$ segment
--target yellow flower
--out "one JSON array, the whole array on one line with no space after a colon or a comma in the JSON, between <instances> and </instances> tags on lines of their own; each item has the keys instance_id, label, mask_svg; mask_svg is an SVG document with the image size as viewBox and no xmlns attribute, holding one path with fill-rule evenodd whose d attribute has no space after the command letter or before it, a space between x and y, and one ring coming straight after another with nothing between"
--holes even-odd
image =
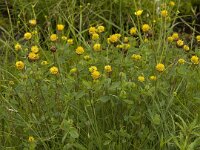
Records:
<instances>
[{"instance_id":1,"label":"yellow flower","mask_svg":"<svg viewBox=\"0 0 200 150\"><path fill-rule=\"evenodd\" d=\"M172 36L170 36L167 38L168 42L173 42L173 40L174 40Z\"/></svg>"},{"instance_id":2,"label":"yellow flower","mask_svg":"<svg viewBox=\"0 0 200 150\"><path fill-rule=\"evenodd\" d=\"M137 61L141 59L141 55L137 54L133 54L131 57L132 59Z\"/></svg>"},{"instance_id":3,"label":"yellow flower","mask_svg":"<svg viewBox=\"0 0 200 150\"><path fill-rule=\"evenodd\" d=\"M135 12L136 17L137 16L141 16L143 12L143 10L139 10Z\"/></svg>"},{"instance_id":4,"label":"yellow flower","mask_svg":"<svg viewBox=\"0 0 200 150\"><path fill-rule=\"evenodd\" d=\"M121 48L122 50L123 46L122 44L119 44L115 47L117 48Z\"/></svg>"},{"instance_id":5,"label":"yellow flower","mask_svg":"<svg viewBox=\"0 0 200 150\"><path fill-rule=\"evenodd\" d=\"M112 72L112 67L110 65L106 65L104 68L104 69L107 73Z\"/></svg>"},{"instance_id":6,"label":"yellow flower","mask_svg":"<svg viewBox=\"0 0 200 150\"><path fill-rule=\"evenodd\" d=\"M22 49L22 47L18 42L16 45L15 43L15 47L14 45L16 51L18 51Z\"/></svg>"},{"instance_id":7,"label":"yellow flower","mask_svg":"<svg viewBox=\"0 0 200 150\"><path fill-rule=\"evenodd\" d=\"M95 33L93 34L92 35L92 40L98 40L99 38L99 34Z\"/></svg>"},{"instance_id":8,"label":"yellow flower","mask_svg":"<svg viewBox=\"0 0 200 150\"><path fill-rule=\"evenodd\" d=\"M90 56L89 55L85 55L84 58L86 61L90 59Z\"/></svg>"},{"instance_id":9,"label":"yellow flower","mask_svg":"<svg viewBox=\"0 0 200 150\"><path fill-rule=\"evenodd\" d=\"M175 41L179 39L179 37L178 32L177 34L176 32L172 34L172 36Z\"/></svg>"},{"instance_id":10,"label":"yellow flower","mask_svg":"<svg viewBox=\"0 0 200 150\"><path fill-rule=\"evenodd\" d=\"M71 45L73 44L73 39L68 39L67 42L70 46Z\"/></svg>"},{"instance_id":11,"label":"yellow flower","mask_svg":"<svg viewBox=\"0 0 200 150\"><path fill-rule=\"evenodd\" d=\"M39 55L33 52L30 52L28 55L29 60L33 60L32 61L39 59Z\"/></svg>"},{"instance_id":12,"label":"yellow flower","mask_svg":"<svg viewBox=\"0 0 200 150\"><path fill-rule=\"evenodd\" d=\"M145 77L143 76L138 76L138 81L143 82L145 81Z\"/></svg>"},{"instance_id":13,"label":"yellow flower","mask_svg":"<svg viewBox=\"0 0 200 150\"><path fill-rule=\"evenodd\" d=\"M41 65L47 65L49 63L47 61L43 61L42 60Z\"/></svg>"},{"instance_id":14,"label":"yellow flower","mask_svg":"<svg viewBox=\"0 0 200 150\"><path fill-rule=\"evenodd\" d=\"M37 35L38 34L37 30L35 30L31 32L33 36L34 35Z\"/></svg>"},{"instance_id":15,"label":"yellow flower","mask_svg":"<svg viewBox=\"0 0 200 150\"><path fill-rule=\"evenodd\" d=\"M37 47L36 45L31 47L31 52L36 53L40 52L39 51L38 45Z\"/></svg>"},{"instance_id":16,"label":"yellow flower","mask_svg":"<svg viewBox=\"0 0 200 150\"><path fill-rule=\"evenodd\" d=\"M144 41L145 43L149 42L148 38L145 38Z\"/></svg>"},{"instance_id":17,"label":"yellow flower","mask_svg":"<svg viewBox=\"0 0 200 150\"><path fill-rule=\"evenodd\" d=\"M89 34L93 34L96 33L97 29L94 27L90 27L89 30Z\"/></svg>"},{"instance_id":18,"label":"yellow flower","mask_svg":"<svg viewBox=\"0 0 200 150\"><path fill-rule=\"evenodd\" d=\"M109 40L109 42L114 43L118 42L119 38L120 37L116 34L112 34L114 35L110 35Z\"/></svg>"},{"instance_id":19,"label":"yellow flower","mask_svg":"<svg viewBox=\"0 0 200 150\"><path fill-rule=\"evenodd\" d=\"M51 67L49 71L50 71L50 73L54 75L58 74L58 72L59 72L57 67L53 66L54 67Z\"/></svg>"},{"instance_id":20,"label":"yellow flower","mask_svg":"<svg viewBox=\"0 0 200 150\"><path fill-rule=\"evenodd\" d=\"M73 73L76 73L77 72L77 68L72 68L70 71L71 75Z\"/></svg>"},{"instance_id":21,"label":"yellow flower","mask_svg":"<svg viewBox=\"0 0 200 150\"><path fill-rule=\"evenodd\" d=\"M169 5L173 7L174 5L175 7L175 2L174 1L170 1L169 4Z\"/></svg>"},{"instance_id":22,"label":"yellow flower","mask_svg":"<svg viewBox=\"0 0 200 150\"><path fill-rule=\"evenodd\" d=\"M155 81L157 80L157 77L153 75L151 77L150 75L150 80Z\"/></svg>"},{"instance_id":23,"label":"yellow flower","mask_svg":"<svg viewBox=\"0 0 200 150\"><path fill-rule=\"evenodd\" d=\"M35 26L37 23L36 19L31 19L30 21L29 19L29 24L33 26Z\"/></svg>"},{"instance_id":24,"label":"yellow flower","mask_svg":"<svg viewBox=\"0 0 200 150\"><path fill-rule=\"evenodd\" d=\"M67 41L67 37L66 36L62 36L61 38L63 41Z\"/></svg>"},{"instance_id":25,"label":"yellow flower","mask_svg":"<svg viewBox=\"0 0 200 150\"><path fill-rule=\"evenodd\" d=\"M180 64L184 64L185 62L185 60L181 58L178 60L179 65Z\"/></svg>"},{"instance_id":26,"label":"yellow flower","mask_svg":"<svg viewBox=\"0 0 200 150\"><path fill-rule=\"evenodd\" d=\"M156 70L160 72L162 72L166 69L165 68L164 64L160 63L159 62L156 66Z\"/></svg>"},{"instance_id":27,"label":"yellow flower","mask_svg":"<svg viewBox=\"0 0 200 150\"><path fill-rule=\"evenodd\" d=\"M123 42L126 43L130 42L129 41L128 37L124 37L124 38Z\"/></svg>"},{"instance_id":28,"label":"yellow flower","mask_svg":"<svg viewBox=\"0 0 200 150\"><path fill-rule=\"evenodd\" d=\"M100 72L98 71L93 71L91 74L92 78L95 80L99 78L100 78Z\"/></svg>"},{"instance_id":29,"label":"yellow flower","mask_svg":"<svg viewBox=\"0 0 200 150\"><path fill-rule=\"evenodd\" d=\"M111 44L110 39L111 38L107 38L107 43L110 44Z\"/></svg>"},{"instance_id":30,"label":"yellow flower","mask_svg":"<svg viewBox=\"0 0 200 150\"><path fill-rule=\"evenodd\" d=\"M119 39L121 36L122 35L118 33L114 35L117 36Z\"/></svg>"},{"instance_id":31,"label":"yellow flower","mask_svg":"<svg viewBox=\"0 0 200 150\"><path fill-rule=\"evenodd\" d=\"M105 27L103 26L98 26L97 28L97 32L100 33L104 32L105 31Z\"/></svg>"},{"instance_id":32,"label":"yellow flower","mask_svg":"<svg viewBox=\"0 0 200 150\"><path fill-rule=\"evenodd\" d=\"M80 46L79 45L76 49L76 53L79 55L83 54L84 52L84 48Z\"/></svg>"},{"instance_id":33,"label":"yellow flower","mask_svg":"<svg viewBox=\"0 0 200 150\"><path fill-rule=\"evenodd\" d=\"M26 32L24 35L24 39L29 40L31 39L32 35L30 32Z\"/></svg>"},{"instance_id":34,"label":"yellow flower","mask_svg":"<svg viewBox=\"0 0 200 150\"><path fill-rule=\"evenodd\" d=\"M178 40L177 42L177 46L182 47L184 45L184 41L182 40Z\"/></svg>"},{"instance_id":35,"label":"yellow flower","mask_svg":"<svg viewBox=\"0 0 200 150\"><path fill-rule=\"evenodd\" d=\"M166 10L162 10L161 13L162 17L167 17L168 15L168 11Z\"/></svg>"},{"instance_id":36,"label":"yellow flower","mask_svg":"<svg viewBox=\"0 0 200 150\"><path fill-rule=\"evenodd\" d=\"M100 51L101 49L101 44L94 44L93 48L95 52L96 51Z\"/></svg>"},{"instance_id":37,"label":"yellow flower","mask_svg":"<svg viewBox=\"0 0 200 150\"><path fill-rule=\"evenodd\" d=\"M143 26L142 24L142 30L143 32L147 32L151 29L149 25L148 24L144 24Z\"/></svg>"},{"instance_id":38,"label":"yellow flower","mask_svg":"<svg viewBox=\"0 0 200 150\"><path fill-rule=\"evenodd\" d=\"M183 48L185 51L189 51L190 49L188 45L184 45Z\"/></svg>"},{"instance_id":39,"label":"yellow flower","mask_svg":"<svg viewBox=\"0 0 200 150\"><path fill-rule=\"evenodd\" d=\"M31 143L33 143L35 140L33 136L29 136L28 141Z\"/></svg>"},{"instance_id":40,"label":"yellow flower","mask_svg":"<svg viewBox=\"0 0 200 150\"><path fill-rule=\"evenodd\" d=\"M53 42L57 40L58 38L59 37L55 34L53 34L50 36L50 40Z\"/></svg>"},{"instance_id":41,"label":"yellow flower","mask_svg":"<svg viewBox=\"0 0 200 150\"><path fill-rule=\"evenodd\" d=\"M21 61L17 61L16 64L15 64L17 69L20 70L24 69L25 64Z\"/></svg>"},{"instance_id":42,"label":"yellow flower","mask_svg":"<svg viewBox=\"0 0 200 150\"><path fill-rule=\"evenodd\" d=\"M197 35L196 38L197 42L200 42L200 35Z\"/></svg>"},{"instance_id":43,"label":"yellow flower","mask_svg":"<svg viewBox=\"0 0 200 150\"><path fill-rule=\"evenodd\" d=\"M135 35L137 31L136 27L132 27L130 30L130 34L133 35Z\"/></svg>"},{"instance_id":44,"label":"yellow flower","mask_svg":"<svg viewBox=\"0 0 200 150\"><path fill-rule=\"evenodd\" d=\"M191 62L194 64L199 64L199 57L197 56L192 56L191 58Z\"/></svg>"},{"instance_id":45,"label":"yellow flower","mask_svg":"<svg viewBox=\"0 0 200 150\"><path fill-rule=\"evenodd\" d=\"M126 50L130 48L130 44L120 44L122 45L118 45L115 47L120 48Z\"/></svg>"},{"instance_id":46,"label":"yellow flower","mask_svg":"<svg viewBox=\"0 0 200 150\"><path fill-rule=\"evenodd\" d=\"M57 29L58 31L62 31L64 29L64 25L62 24L57 24Z\"/></svg>"},{"instance_id":47,"label":"yellow flower","mask_svg":"<svg viewBox=\"0 0 200 150\"><path fill-rule=\"evenodd\" d=\"M91 72L91 73L95 71L97 71L97 67L96 66L92 66L89 68L89 72Z\"/></svg>"}]
</instances>

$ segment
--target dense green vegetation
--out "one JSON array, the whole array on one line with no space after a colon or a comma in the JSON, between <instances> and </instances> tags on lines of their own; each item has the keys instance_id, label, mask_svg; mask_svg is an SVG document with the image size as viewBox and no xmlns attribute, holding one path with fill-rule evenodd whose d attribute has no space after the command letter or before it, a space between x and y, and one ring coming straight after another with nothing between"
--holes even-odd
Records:
<instances>
[{"instance_id":1,"label":"dense green vegetation","mask_svg":"<svg viewBox=\"0 0 200 150\"><path fill-rule=\"evenodd\" d=\"M5 150L66 150L70 149L87 150L93 150L97 149L104 150L196 150L200 149L200 92L200 65L199 61L200 53L200 36L198 20L199 2L194 0L190 1L151 0L106 0L102 1L92 0L8 0L0 2L0 8L2 12L0 16L0 134L0 149Z\"/></svg>"}]
</instances>

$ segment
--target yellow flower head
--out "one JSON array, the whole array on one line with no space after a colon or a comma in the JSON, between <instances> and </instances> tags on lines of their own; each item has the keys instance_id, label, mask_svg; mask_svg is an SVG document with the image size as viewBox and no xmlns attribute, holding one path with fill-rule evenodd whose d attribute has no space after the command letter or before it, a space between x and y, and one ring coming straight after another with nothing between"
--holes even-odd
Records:
<instances>
[{"instance_id":1,"label":"yellow flower head","mask_svg":"<svg viewBox=\"0 0 200 150\"><path fill-rule=\"evenodd\" d=\"M104 68L104 69L107 73L112 72L112 67L110 65L106 65Z\"/></svg>"},{"instance_id":2,"label":"yellow flower head","mask_svg":"<svg viewBox=\"0 0 200 150\"><path fill-rule=\"evenodd\" d=\"M141 16L143 12L143 10L139 10L135 12L136 17L137 16Z\"/></svg>"},{"instance_id":3,"label":"yellow flower head","mask_svg":"<svg viewBox=\"0 0 200 150\"><path fill-rule=\"evenodd\" d=\"M33 143L35 140L33 136L29 136L28 141L31 143Z\"/></svg>"},{"instance_id":4,"label":"yellow flower head","mask_svg":"<svg viewBox=\"0 0 200 150\"><path fill-rule=\"evenodd\" d=\"M130 42L129 41L129 38L128 37L124 37L124 38L123 42L126 43Z\"/></svg>"},{"instance_id":5,"label":"yellow flower head","mask_svg":"<svg viewBox=\"0 0 200 150\"><path fill-rule=\"evenodd\" d=\"M16 64L15 64L17 69L20 70L24 69L25 64L21 61L17 61Z\"/></svg>"},{"instance_id":6,"label":"yellow flower head","mask_svg":"<svg viewBox=\"0 0 200 150\"><path fill-rule=\"evenodd\" d=\"M37 23L36 19L31 19L30 21L29 19L29 24L33 26L35 26Z\"/></svg>"},{"instance_id":7,"label":"yellow flower head","mask_svg":"<svg viewBox=\"0 0 200 150\"><path fill-rule=\"evenodd\" d=\"M126 50L130 48L130 44L120 44L122 45L118 45L115 47L120 48Z\"/></svg>"},{"instance_id":8,"label":"yellow flower head","mask_svg":"<svg viewBox=\"0 0 200 150\"><path fill-rule=\"evenodd\" d=\"M49 63L47 61L43 61L42 60L41 65L47 65Z\"/></svg>"},{"instance_id":9,"label":"yellow flower head","mask_svg":"<svg viewBox=\"0 0 200 150\"><path fill-rule=\"evenodd\" d=\"M31 32L33 36L34 35L37 35L39 33L37 32L39 31L35 30Z\"/></svg>"},{"instance_id":10,"label":"yellow flower head","mask_svg":"<svg viewBox=\"0 0 200 150\"><path fill-rule=\"evenodd\" d=\"M104 32L105 31L105 27L103 26L98 26L97 28L97 32L100 33Z\"/></svg>"},{"instance_id":11,"label":"yellow flower head","mask_svg":"<svg viewBox=\"0 0 200 150\"><path fill-rule=\"evenodd\" d=\"M66 36L62 36L61 38L63 41L67 41L67 37Z\"/></svg>"},{"instance_id":12,"label":"yellow flower head","mask_svg":"<svg viewBox=\"0 0 200 150\"><path fill-rule=\"evenodd\" d=\"M138 76L138 81L140 82L144 82L145 81L145 77L143 76Z\"/></svg>"},{"instance_id":13,"label":"yellow flower head","mask_svg":"<svg viewBox=\"0 0 200 150\"><path fill-rule=\"evenodd\" d=\"M137 31L137 28L136 27L132 27L129 32L130 32L131 35L136 35Z\"/></svg>"},{"instance_id":14,"label":"yellow flower head","mask_svg":"<svg viewBox=\"0 0 200 150\"><path fill-rule=\"evenodd\" d=\"M156 69L157 71L162 72L166 69L165 68L164 64L160 63L156 65Z\"/></svg>"},{"instance_id":15,"label":"yellow flower head","mask_svg":"<svg viewBox=\"0 0 200 150\"><path fill-rule=\"evenodd\" d=\"M109 40L109 42L114 43L118 42L119 38L120 37L116 34L112 34L114 35L110 35Z\"/></svg>"},{"instance_id":16,"label":"yellow flower head","mask_svg":"<svg viewBox=\"0 0 200 150\"><path fill-rule=\"evenodd\" d=\"M22 47L18 42L17 45L16 43L14 47L16 51L18 51L22 49Z\"/></svg>"},{"instance_id":17,"label":"yellow flower head","mask_svg":"<svg viewBox=\"0 0 200 150\"><path fill-rule=\"evenodd\" d=\"M151 28L148 24L144 24L143 26L142 24L142 31L144 32L148 32Z\"/></svg>"},{"instance_id":18,"label":"yellow flower head","mask_svg":"<svg viewBox=\"0 0 200 150\"><path fill-rule=\"evenodd\" d=\"M138 54L134 54L130 57L134 60L137 61L141 59L141 55Z\"/></svg>"},{"instance_id":19,"label":"yellow flower head","mask_svg":"<svg viewBox=\"0 0 200 150\"><path fill-rule=\"evenodd\" d=\"M96 51L100 51L101 49L101 44L97 44L99 43L95 44L94 43L93 50Z\"/></svg>"},{"instance_id":20,"label":"yellow flower head","mask_svg":"<svg viewBox=\"0 0 200 150\"><path fill-rule=\"evenodd\" d=\"M197 35L196 38L197 42L200 42L200 35Z\"/></svg>"},{"instance_id":21,"label":"yellow flower head","mask_svg":"<svg viewBox=\"0 0 200 150\"><path fill-rule=\"evenodd\" d=\"M57 40L58 38L59 37L55 34L53 34L50 36L50 40L53 42Z\"/></svg>"},{"instance_id":22,"label":"yellow flower head","mask_svg":"<svg viewBox=\"0 0 200 150\"><path fill-rule=\"evenodd\" d=\"M86 61L90 60L90 56L89 55L85 55L84 58Z\"/></svg>"},{"instance_id":23,"label":"yellow flower head","mask_svg":"<svg viewBox=\"0 0 200 150\"><path fill-rule=\"evenodd\" d=\"M173 42L173 40L174 40L172 36L170 36L167 38L168 42Z\"/></svg>"},{"instance_id":24,"label":"yellow flower head","mask_svg":"<svg viewBox=\"0 0 200 150\"><path fill-rule=\"evenodd\" d=\"M92 66L89 68L89 72L91 72L91 73L95 71L97 71L97 67L96 66Z\"/></svg>"},{"instance_id":25,"label":"yellow flower head","mask_svg":"<svg viewBox=\"0 0 200 150\"><path fill-rule=\"evenodd\" d=\"M173 7L174 5L175 7L175 2L174 1L170 1L169 4L169 5Z\"/></svg>"},{"instance_id":26,"label":"yellow flower head","mask_svg":"<svg viewBox=\"0 0 200 150\"><path fill-rule=\"evenodd\" d=\"M58 72L59 72L57 67L53 66L54 67L51 67L49 71L50 71L50 73L54 75L58 74Z\"/></svg>"},{"instance_id":27,"label":"yellow flower head","mask_svg":"<svg viewBox=\"0 0 200 150\"><path fill-rule=\"evenodd\" d=\"M64 29L64 25L62 24L57 24L57 29L58 31L62 31Z\"/></svg>"},{"instance_id":28,"label":"yellow flower head","mask_svg":"<svg viewBox=\"0 0 200 150\"><path fill-rule=\"evenodd\" d=\"M37 47L36 45L31 47L31 52L36 53L40 52L39 51L38 45Z\"/></svg>"},{"instance_id":29,"label":"yellow flower head","mask_svg":"<svg viewBox=\"0 0 200 150\"><path fill-rule=\"evenodd\" d=\"M89 30L89 34L93 34L97 32L97 29L94 27L90 27Z\"/></svg>"},{"instance_id":30,"label":"yellow flower head","mask_svg":"<svg viewBox=\"0 0 200 150\"><path fill-rule=\"evenodd\" d=\"M197 56L192 56L191 58L191 62L194 64L199 64L199 57Z\"/></svg>"},{"instance_id":31,"label":"yellow flower head","mask_svg":"<svg viewBox=\"0 0 200 150\"><path fill-rule=\"evenodd\" d=\"M30 32L26 32L24 35L24 39L29 40L31 39L32 35Z\"/></svg>"},{"instance_id":32,"label":"yellow flower head","mask_svg":"<svg viewBox=\"0 0 200 150\"><path fill-rule=\"evenodd\" d=\"M98 71L93 71L91 74L92 78L95 80L99 78L100 78L100 72Z\"/></svg>"},{"instance_id":33,"label":"yellow flower head","mask_svg":"<svg viewBox=\"0 0 200 150\"><path fill-rule=\"evenodd\" d=\"M184 41L182 40L178 40L177 42L177 46L182 47L184 45Z\"/></svg>"},{"instance_id":34,"label":"yellow flower head","mask_svg":"<svg viewBox=\"0 0 200 150\"><path fill-rule=\"evenodd\" d=\"M70 46L71 45L73 44L73 39L68 39L67 42Z\"/></svg>"},{"instance_id":35,"label":"yellow flower head","mask_svg":"<svg viewBox=\"0 0 200 150\"><path fill-rule=\"evenodd\" d=\"M184 64L185 62L185 60L181 58L178 60L179 65L180 64Z\"/></svg>"},{"instance_id":36,"label":"yellow flower head","mask_svg":"<svg viewBox=\"0 0 200 150\"><path fill-rule=\"evenodd\" d=\"M95 33L93 34L92 35L92 40L98 40L99 38L99 34Z\"/></svg>"},{"instance_id":37,"label":"yellow flower head","mask_svg":"<svg viewBox=\"0 0 200 150\"><path fill-rule=\"evenodd\" d=\"M72 68L70 71L71 75L72 74L77 72L77 68Z\"/></svg>"},{"instance_id":38,"label":"yellow flower head","mask_svg":"<svg viewBox=\"0 0 200 150\"><path fill-rule=\"evenodd\" d=\"M177 34L176 32L172 34L172 36L175 41L179 39L179 37L178 32Z\"/></svg>"},{"instance_id":39,"label":"yellow flower head","mask_svg":"<svg viewBox=\"0 0 200 150\"><path fill-rule=\"evenodd\" d=\"M188 45L184 45L183 48L185 51L189 51L190 49Z\"/></svg>"},{"instance_id":40,"label":"yellow flower head","mask_svg":"<svg viewBox=\"0 0 200 150\"><path fill-rule=\"evenodd\" d=\"M32 61L39 59L39 55L33 52L30 52L28 55L29 60L33 60Z\"/></svg>"},{"instance_id":41,"label":"yellow flower head","mask_svg":"<svg viewBox=\"0 0 200 150\"><path fill-rule=\"evenodd\" d=\"M157 79L157 77L153 75L152 76L151 75L149 79L153 81L156 81Z\"/></svg>"},{"instance_id":42,"label":"yellow flower head","mask_svg":"<svg viewBox=\"0 0 200 150\"><path fill-rule=\"evenodd\" d=\"M168 15L168 11L166 10L162 10L161 13L162 17L167 17Z\"/></svg>"},{"instance_id":43,"label":"yellow flower head","mask_svg":"<svg viewBox=\"0 0 200 150\"><path fill-rule=\"evenodd\" d=\"M117 33L114 35L117 36L119 39L121 36L121 34Z\"/></svg>"},{"instance_id":44,"label":"yellow flower head","mask_svg":"<svg viewBox=\"0 0 200 150\"><path fill-rule=\"evenodd\" d=\"M82 46L78 46L76 49L76 53L79 55L83 54L84 52L84 48Z\"/></svg>"},{"instance_id":45,"label":"yellow flower head","mask_svg":"<svg viewBox=\"0 0 200 150\"><path fill-rule=\"evenodd\" d=\"M150 42L149 41L148 38L145 38L144 41L146 43Z\"/></svg>"}]
</instances>

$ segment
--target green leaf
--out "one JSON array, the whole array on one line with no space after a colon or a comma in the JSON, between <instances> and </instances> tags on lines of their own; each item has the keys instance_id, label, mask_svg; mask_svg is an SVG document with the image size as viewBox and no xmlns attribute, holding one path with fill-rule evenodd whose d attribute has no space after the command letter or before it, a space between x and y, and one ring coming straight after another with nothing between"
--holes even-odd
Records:
<instances>
[{"instance_id":1,"label":"green leaf","mask_svg":"<svg viewBox=\"0 0 200 150\"><path fill-rule=\"evenodd\" d=\"M72 138L74 138L74 139L79 137L79 135L77 131L77 129L72 127L72 129L71 127L69 133Z\"/></svg>"},{"instance_id":2,"label":"green leaf","mask_svg":"<svg viewBox=\"0 0 200 150\"><path fill-rule=\"evenodd\" d=\"M108 102L110 100L110 96L103 96L98 99L98 100L104 103Z\"/></svg>"}]
</instances>

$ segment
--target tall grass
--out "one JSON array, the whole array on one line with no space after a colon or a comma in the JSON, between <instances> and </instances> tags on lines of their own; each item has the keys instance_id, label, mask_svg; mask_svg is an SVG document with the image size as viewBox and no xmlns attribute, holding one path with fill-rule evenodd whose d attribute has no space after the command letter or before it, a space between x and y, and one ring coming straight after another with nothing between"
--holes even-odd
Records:
<instances>
[{"instance_id":1,"label":"tall grass","mask_svg":"<svg viewBox=\"0 0 200 150\"><path fill-rule=\"evenodd\" d=\"M123 1L119 0L113 1L67 1L63 0L55 1L38 1L12 0L9 4L7 0L5 7L8 13L9 27L1 27L2 32L1 45L0 49L2 54L0 72L0 113L0 149L29 149L33 150L66 149L78 149L83 150L88 149L139 150L143 149L156 150L160 149L165 150L194 150L200 148L199 104L200 96L199 63L195 64L191 59L192 56L200 56L196 30L191 26L193 32L188 39L186 34L179 32L179 36L191 50L188 51L176 44L176 38L171 42L166 39L173 34L173 28L178 24L174 21L178 18L179 1L174 7L169 6L169 1ZM105 28L105 32L99 34L100 38L96 41L92 39L88 32L88 28L92 26L96 28L102 24ZM37 45L39 49L39 59L31 60L29 54L33 45ZM89 70L90 66L96 66L101 75L95 80ZM108 36L117 33L121 34L118 42L108 43ZM16 61L23 61L26 66L22 69L17 69L15 65ZM80 45L85 49L82 55L77 54L75 49ZM30 40L24 40L24 32L34 33ZM148 32L143 32L142 24L149 24L151 28ZM98 53L93 47L95 43L100 43L102 48ZM160 63L165 65L164 71L160 71L154 67ZM32 27L29 23L29 19L37 19L37 25ZM134 35L130 35L130 27L136 27L138 32ZM58 40L52 42L49 37L54 33L58 36ZM169 17L162 17L159 12L166 9ZM135 13L139 8L144 10L142 16L136 16ZM70 44L61 37L73 38L74 44ZM58 72L54 75L49 69L54 66L58 68ZM56 28L57 24L65 25L64 30L60 31ZM112 66L112 71L108 72L103 68L107 65ZM21 51L15 49L16 43L20 43L22 47ZM141 55L141 59L133 59L133 54ZM180 58L184 59L186 63L179 63ZM150 79L152 75L156 76L156 80ZM144 81L138 78L140 76L144 77ZM130 48L124 47L127 43ZM123 40L128 37L128 42ZM89 55L90 59L84 57ZM43 61L48 61L45 65Z\"/></svg>"}]
</instances>

